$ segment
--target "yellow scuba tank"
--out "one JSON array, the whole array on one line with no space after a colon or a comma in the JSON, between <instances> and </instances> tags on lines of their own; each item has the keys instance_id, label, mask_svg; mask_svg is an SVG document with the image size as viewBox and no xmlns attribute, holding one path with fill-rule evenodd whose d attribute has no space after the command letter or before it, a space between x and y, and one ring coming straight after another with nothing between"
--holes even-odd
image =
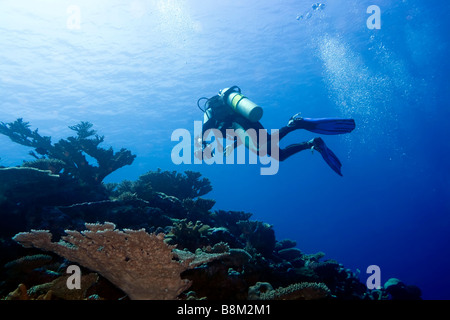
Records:
<instances>
[{"instance_id":1,"label":"yellow scuba tank","mask_svg":"<svg viewBox=\"0 0 450 320\"><path fill-rule=\"evenodd\" d=\"M239 87L235 86L230 88L226 88L220 91L220 95L225 103L229 106L235 111L250 121L255 122L259 121L262 117L263 113L263 109L243 95L242 95Z\"/></svg>"}]
</instances>

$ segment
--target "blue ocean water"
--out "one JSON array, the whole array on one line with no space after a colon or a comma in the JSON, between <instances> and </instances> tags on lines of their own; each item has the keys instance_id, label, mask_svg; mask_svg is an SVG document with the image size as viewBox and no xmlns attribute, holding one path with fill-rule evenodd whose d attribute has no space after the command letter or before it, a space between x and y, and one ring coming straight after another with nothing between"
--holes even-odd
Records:
<instances>
[{"instance_id":1,"label":"blue ocean water","mask_svg":"<svg viewBox=\"0 0 450 320\"><path fill-rule=\"evenodd\" d=\"M379 265L383 282L392 276L421 287L424 299L449 299L450 192L449 93L448 35L450 6L447 2L410 0L370 0L323 1L319 10L316 2L301 0L209 1L205 0L57 1L6 0L0 2L0 121L11 122L20 117L55 141L72 133L68 127L82 121L92 122L98 132L106 137L104 144L117 150L124 147L137 154L136 162L108 176L106 183L135 178L151 169L198 171L211 180L214 190L206 196L217 200L215 209L240 210L253 213L253 218L273 225L278 239L293 238L304 253L322 252L353 270L360 270L363 282L369 265ZM283 162L275 175L260 175L260 165L174 164L171 158L173 130L183 128L193 132L194 122L204 119L196 104L198 97L216 95L219 90L233 85L240 86L244 94L264 108L263 125L268 129L281 128L297 111L306 117L350 117L355 119L358 128L349 135L322 137L343 163L343 178L331 171L317 152L304 151ZM0 166L14 166L31 159L27 148L13 143L5 136L0 136ZM367 7L377 5L381 10L381 29L369 29ZM282 141L282 145L309 140L317 135L297 130Z\"/></svg>"}]
</instances>

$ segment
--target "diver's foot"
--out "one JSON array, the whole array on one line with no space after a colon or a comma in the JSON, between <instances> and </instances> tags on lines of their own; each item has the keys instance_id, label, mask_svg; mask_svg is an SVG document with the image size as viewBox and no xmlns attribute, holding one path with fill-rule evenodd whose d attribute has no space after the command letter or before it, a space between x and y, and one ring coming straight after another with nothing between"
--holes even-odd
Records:
<instances>
[{"instance_id":1,"label":"diver's foot","mask_svg":"<svg viewBox=\"0 0 450 320\"><path fill-rule=\"evenodd\" d=\"M287 126L290 127L295 127L299 122L299 121L303 119L300 115L301 114L300 112L291 117L289 121Z\"/></svg>"},{"instance_id":2,"label":"diver's foot","mask_svg":"<svg viewBox=\"0 0 450 320\"><path fill-rule=\"evenodd\" d=\"M321 153L324 146L326 147L326 145L322 138L318 137L309 141L309 142L312 146L311 148L312 150L316 150L320 153Z\"/></svg>"},{"instance_id":3,"label":"diver's foot","mask_svg":"<svg viewBox=\"0 0 450 320\"><path fill-rule=\"evenodd\" d=\"M325 161L330 167L331 169L341 176L342 176L341 169L342 165L338 158L326 145L322 138L318 137L320 138L314 138L314 139L310 141L313 150L317 150L322 156Z\"/></svg>"}]
</instances>

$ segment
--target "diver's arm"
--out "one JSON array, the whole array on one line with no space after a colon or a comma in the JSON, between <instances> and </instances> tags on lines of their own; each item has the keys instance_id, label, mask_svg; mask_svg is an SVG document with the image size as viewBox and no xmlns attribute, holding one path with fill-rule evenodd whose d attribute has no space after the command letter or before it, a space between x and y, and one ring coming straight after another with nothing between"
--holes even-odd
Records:
<instances>
[{"instance_id":1,"label":"diver's arm","mask_svg":"<svg viewBox=\"0 0 450 320\"><path fill-rule=\"evenodd\" d=\"M202 128L202 135L204 135L204 134L207 130L212 129L217 127L217 122L216 120L212 118L208 118L205 116L204 118L204 122Z\"/></svg>"},{"instance_id":2,"label":"diver's arm","mask_svg":"<svg viewBox=\"0 0 450 320\"><path fill-rule=\"evenodd\" d=\"M196 150L197 150L194 154L195 157L199 159L203 159L203 155L211 143L208 143L203 140L204 135L206 131L215 127L215 123L216 121L212 119L205 116L204 122L202 128L202 133L194 138L194 142Z\"/></svg>"},{"instance_id":3,"label":"diver's arm","mask_svg":"<svg viewBox=\"0 0 450 320\"><path fill-rule=\"evenodd\" d=\"M232 151L238 147L238 139L233 139L233 143L231 144L227 144L225 150L225 156L228 157L231 153Z\"/></svg>"},{"instance_id":4,"label":"diver's arm","mask_svg":"<svg viewBox=\"0 0 450 320\"><path fill-rule=\"evenodd\" d=\"M202 139L205 137L205 134L208 130L216 128L216 121L212 119L204 117L206 118L206 119L203 125L202 130L201 137L200 135L196 137L195 138L195 146L197 150L194 155L196 158L201 159L208 159L212 157L214 153L214 150L211 150L212 146L211 147L212 142L207 142Z\"/></svg>"},{"instance_id":5,"label":"diver's arm","mask_svg":"<svg viewBox=\"0 0 450 320\"><path fill-rule=\"evenodd\" d=\"M206 112L204 118L204 123L202 127L202 136L197 138L198 141L202 140L202 147L205 148L212 142L208 143L203 140L203 139L205 136L205 132L211 129L217 129L217 126L218 124L216 120L212 118L207 117Z\"/></svg>"}]
</instances>

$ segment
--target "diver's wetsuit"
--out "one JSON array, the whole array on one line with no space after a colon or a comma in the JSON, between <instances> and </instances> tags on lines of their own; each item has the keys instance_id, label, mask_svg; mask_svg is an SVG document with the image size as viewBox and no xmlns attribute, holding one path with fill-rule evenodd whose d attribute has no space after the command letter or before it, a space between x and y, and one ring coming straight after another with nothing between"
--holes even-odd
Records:
<instances>
[{"instance_id":1,"label":"diver's wetsuit","mask_svg":"<svg viewBox=\"0 0 450 320\"><path fill-rule=\"evenodd\" d=\"M313 140L309 140L311 141L307 141L300 143L293 144L289 145L283 149L279 148L279 161L283 161L293 155L299 152L304 150L311 149L314 145ZM279 130L279 138L280 140L289 133L293 131L302 128L285 126Z\"/></svg>"},{"instance_id":2,"label":"diver's wetsuit","mask_svg":"<svg viewBox=\"0 0 450 320\"><path fill-rule=\"evenodd\" d=\"M202 137L206 131L210 129L216 129L220 131L223 137L226 137L226 129L231 129L234 127L233 123L239 124L244 130L253 129L259 132L260 129L266 130L260 122L252 122L235 112L229 107L221 102L220 100L214 97L209 100L215 105L205 111L205 119L202 131ZM290 145L283 149L279 148L279 161L283 161L295 154L306 149L311 149L314 145L313 140L309 141ZM295 130L303 128L296 126L283 126L278 133L280 141L283 138L289 133ZM272 155L271 144L271 136L266 129L267 135L267 146L266 144L267 153L270 157ZM234 149L243 141L239 141L235 136L234 141ZM256 145L258 149L258 156L259 154L259 141L256 141ZM203 141L203 147L206 147L207 143Z\"/></svg>"}]
</instances>

